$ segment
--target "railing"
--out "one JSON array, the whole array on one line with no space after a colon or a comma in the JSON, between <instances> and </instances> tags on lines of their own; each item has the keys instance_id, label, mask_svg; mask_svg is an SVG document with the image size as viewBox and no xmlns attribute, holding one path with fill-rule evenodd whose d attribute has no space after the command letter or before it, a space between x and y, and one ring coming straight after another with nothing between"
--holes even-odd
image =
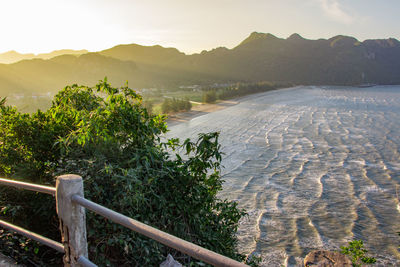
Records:
<instances>
[{"instance_id":1,"label":"railing","mask_svg":"<svg viewBox=\"0 0 400 267\"><path fill-rule=\"evenodd\" d=\"M97 266L88 259L88 253L86 235L86 221L85 208L113 221L132 230L155 240L163 244L214 266L223 266L242 267L246 265L224 256L154 228L102 206L84 198L82 177L75 175L65 175L57 177L56 187L50 187L9 180L0 178L0 185L10 186L48 194L55 196L56 200L57 213L60 221L60 227L62 243L57 242L1 220L0 221L0 226L16 232L50 247L60 252L64 253L64 266L86 266L90 267Z\"/></svg>"},{"instance_id":2,"label":"railing","mask_svg":"<svg viewBox=\"0 0 400 267\"><path fill-rule=\"evenodd\" d=\"M10 186L22 189L24 189L37 192L48 194L55 196L56 192L56 188L55 187L51 187L33 184L23 182L0 178L0 185L3 185Z\"/></svg>"}]
</instances>

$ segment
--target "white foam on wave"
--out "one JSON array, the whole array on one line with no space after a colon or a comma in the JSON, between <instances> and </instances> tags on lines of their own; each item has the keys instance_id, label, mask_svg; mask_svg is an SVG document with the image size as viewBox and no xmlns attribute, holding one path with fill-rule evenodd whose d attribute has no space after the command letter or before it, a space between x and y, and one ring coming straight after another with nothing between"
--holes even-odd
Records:
<instances>
[{"instance_id":1,"label":"white foam on wave","mask_svg":"<svg viewBox=\"0 0 400 267\"><path fill-rule=\"evenodd\" d=\"M363 166L367 165L366 164L366 163L364 159L360 158L361 159L353 160L348 161L348 163L353 163Z\"/></svg>"},{"instance_id":2,"label":"white foam on wave","mask_svg":"<svg viewBox=\"0 0 400 267\"><path fill-rule=\"evenodd\" d=\"M287 254L284 250L280 249L271 249L266 253L264 254L263 252L261 263L260 261L260 266L264 267L275 266L288 266L288 258L289 258Z\"/></svg>"},{"instance_id":3,"label":"white foam on wave","mask_svg":"<svg viewBox=\"0 0 400 267\"><path fill-rule=\"evenodd\" d=\"M384 193L389 191L388 189L384 189L375 184L376 185L367 186L363 187L360 189L359 190L363 193L365 194L370 193Z\"/></svg>"},{"instance_id":4,"label":"white foam on wave","mask_svg":"<svg viewBox=\"0 0 400 267\"><path fill-rule=\"evenodd\" d=\"M225 109L224 115L232 118L222 118L220 113L210 114L188 127L177 127L183 138L195 135L199 132L216 130L221 131L221 142L228 155L221 164L227 166L224 188L224 196L240 200L238 206L248 208L250 218L239 226L239 242L244 251L259 253L263 259L263 266L278 266L295 262L302 252L313 246L326 249L337 249L348 239L352 239L354 232L364 234L372 241L385 227L382 222L396 221L400 212L400 203L393 200L393 185L399 182L400 161L398 149L400 141L396 134L399 130L400 90L388 92L376 90L369 91L349 88L326 87L323 91L319 86L310 91L307 86L294 89L275 91L262 97L250 99L245 103ZM307 231L299 232L299 239L292 242L294 227L292 219L313 216L309 221L301 221L301 225L306 227ZM387 253L388 241L384 240L376 251L384 257ZM303 234L310 230L309 226L317 232L311 236ZM391 211L380 208L389 202ZM346 234L338 237L331 234L336 231ZM382 112L382 107L382 103L386 104ZM352 213L356 211L359 218ZM296 181L289 182L296 177ZM329 176L326 180L323 175Z\"/></svg>"},{"instance_id":5,"label":"white foam on wave","mask_svg":"<svg viewBox=\"0 0 400 267\"><path fill-rule=\"evenodd\" d=\"M256 209L251 210L246 210L248 215L241 218L239 225L238 230L236 234L238 238L238 246L239 252L248 254L255 250L260 233L259 225L258 223L263 213L263 211Z\"/></svg>"}]
</instances>

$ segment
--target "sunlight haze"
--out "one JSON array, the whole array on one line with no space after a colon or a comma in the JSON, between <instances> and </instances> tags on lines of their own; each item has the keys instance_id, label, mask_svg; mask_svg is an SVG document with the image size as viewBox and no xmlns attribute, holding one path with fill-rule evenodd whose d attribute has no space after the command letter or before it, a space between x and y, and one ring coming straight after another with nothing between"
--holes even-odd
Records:
<instances>
[{"instance_id":1,"label":"sunlight haze","mask_svg":"<svg viewBox=\"0 0 400 267\"><path fill-rule=\"evenodd\" d=\"M186 53L196 53L221 46L231 48L236 46L253 31L271 33L284 39L295 32L308 39L328 38L341 34L354 36L360 40L391 37L400 39L400 32L396 18L400 8L400 3L395 0L380 1L374 0L356 0L352 1L334 0L310 0L300 1L290 0L278 1L270 0L266 1L254 0L245 1L225 0L213 1L209 0L197 1L172 0L168 1L130 1L124 0L108 1L102 0L72 1L58 1L41 0L37 1L1 1L0 6L2 13L0 17L2 40L0 44L0 52L15 50L21 53L41 53L59 49L87 49L91 51L97 51L121 44L135 43L145 45L159 45L177 48Z\"/></svg>"}]
</instances>

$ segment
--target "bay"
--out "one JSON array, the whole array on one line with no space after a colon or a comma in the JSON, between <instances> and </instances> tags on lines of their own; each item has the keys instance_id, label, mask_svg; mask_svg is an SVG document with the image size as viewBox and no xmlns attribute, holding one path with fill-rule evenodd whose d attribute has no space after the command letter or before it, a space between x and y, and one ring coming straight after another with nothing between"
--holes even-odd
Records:
<instances>
[{"instance_id":1,"label":"bay","mask_svg":"<svg viewBox=\"0 0 400 267\"><path fill-rule=\"evenodd\" d=\"M225 181L220 197L235 201L248 212L248 216L242 220L238 233L240 252L262 256L262 266L301 266L305 255L313 249L337 250L351 240L362 239L370 253L377 258L380 265L400 265L399 238L397 234L400 230L400 207L399 203L400 181L400 86L377 86L369 88L314 86L301 86L243 97L239 104L195 118L187 122L172 126L166 137L195 138L202 132L220 131L222 149L224 153L222 174Z\"/></svg>"}]
</instances>

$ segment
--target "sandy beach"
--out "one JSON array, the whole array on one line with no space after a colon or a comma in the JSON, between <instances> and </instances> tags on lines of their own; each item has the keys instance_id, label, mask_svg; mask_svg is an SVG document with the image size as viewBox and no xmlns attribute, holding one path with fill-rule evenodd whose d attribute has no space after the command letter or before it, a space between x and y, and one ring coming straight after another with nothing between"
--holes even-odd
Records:
<instances>
[{"instance_id":1,"label":"sandy beach","mask_svg":"<svg viewBox=\"0 0 400 267\"><path fill-rule=\"evenodd\" d=\"M239 104L240 102L254 98L261 94L265 94L266 92L258 93L235 98L228 100L219 100L218 102L211 104L206 104L202 103L197 105L194 105L190 111L172 114L168 114L167 125L171 127L180 123L187 122L194 118L213 112L217 111Z\"/></svg>"},{"instance_id":2,"label":"sandy beach","mask_svg":"<svg viewBox=\"0 0 400 267\"><path fill-rule=\"evenodd\" d=\"M232 100L225 100L212 104L201 104L193 106L191 110L186 112L177 113L168 115L167 124L170 127L176 125L180 123L189 121L194 118L200 116L226 108L237 104L240 103L239 99L236 99Z\"/></svg>"}]
</instances>

